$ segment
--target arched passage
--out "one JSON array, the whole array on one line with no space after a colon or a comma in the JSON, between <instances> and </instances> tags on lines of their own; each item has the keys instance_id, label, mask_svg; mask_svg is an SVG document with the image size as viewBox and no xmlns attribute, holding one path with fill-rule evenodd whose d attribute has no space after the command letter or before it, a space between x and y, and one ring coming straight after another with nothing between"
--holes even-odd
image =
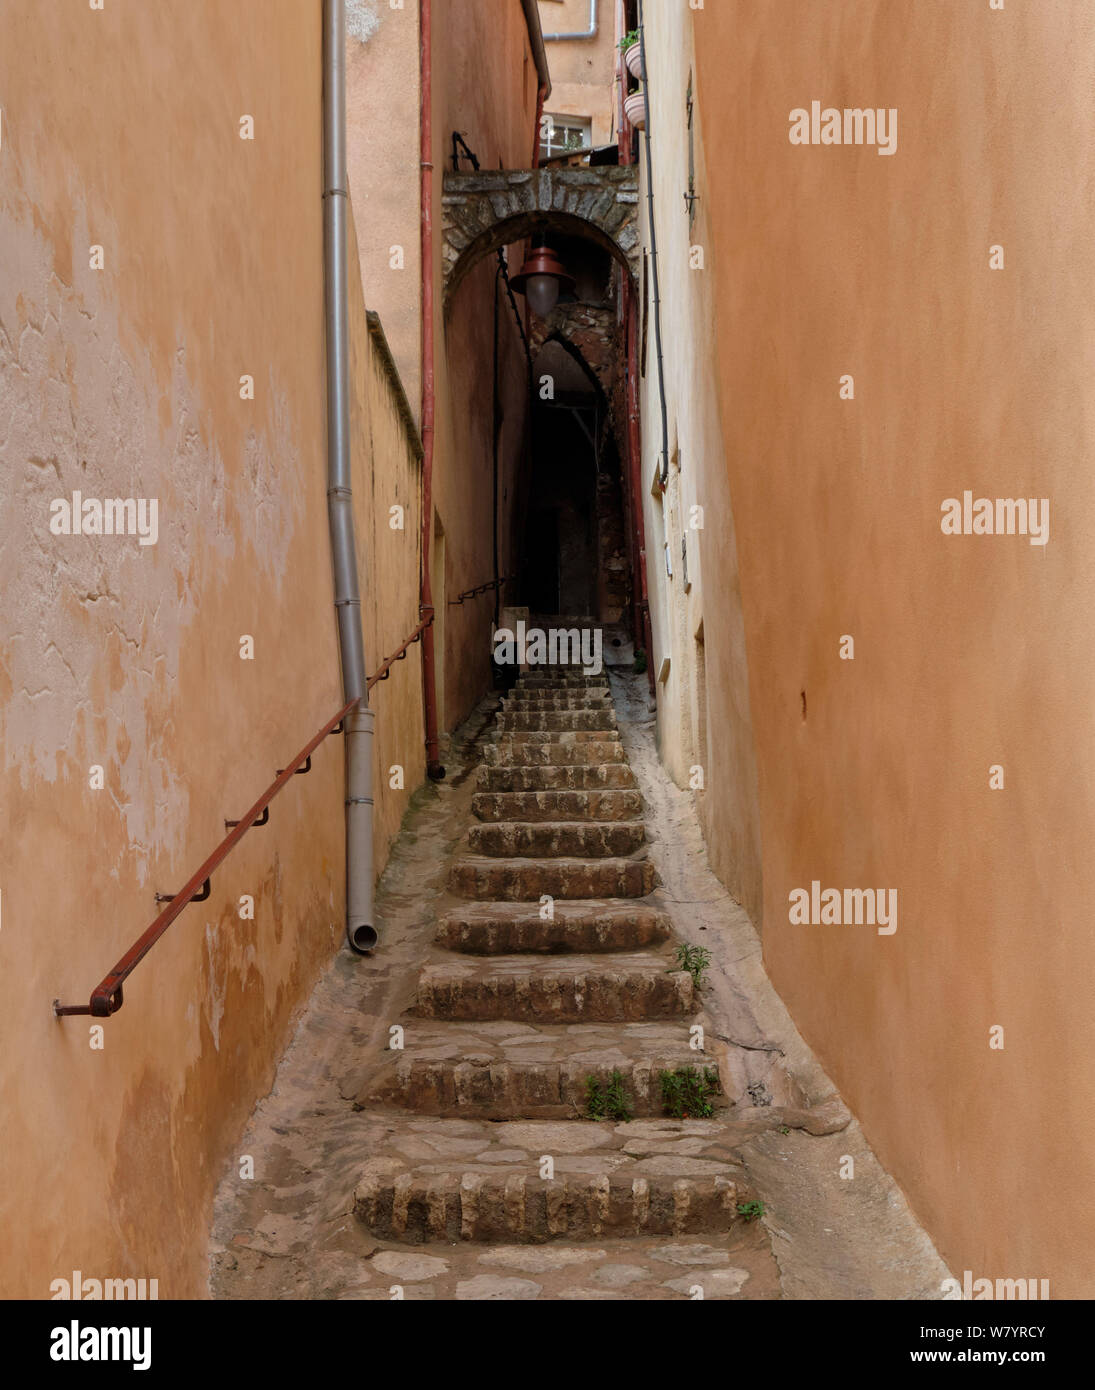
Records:
<instances>
[{"instance_id":1,"label":"arched passage","mask_svg":"<svg viewBox=\"0 0 1095 1390\"><path fill-rule=\"evenodd\" d=\"M498 249L543 230L588 238L610 253L637 283L639 265L638 178L635 165L608 168L450 173L444 176L442 243L445 304L449 304L452 294L473 265Z\"/></svg>"},{"instance_id":2,"label":"arched passage","mask_svg":"<svg viewBox=\"0 0 1095 1390\"><path fill-rule=\"evenodd\" d=\"M476 647L479 621L504 622L505 610L522 610L534 617L584 618L608 630L604 640L622 660L629 651L641 547L634 539L637 509L631 497L631 437L625 387L630 324L625 309L634 302L639 267L637 170L618 167L445 175L442 215L444 329L450 362L486 364L491 353L494 369L468 371L451 418L452 474L465 493L459 506L470 514L486 491L468 482L488 465L493 514L495 594L478 602L462 593L450 598L457 628L449 637L450 655ZM522 240L542 234L561 256L573 280L547 318L528 313L524 300L505 293ZM477 307L494 280L495 324L489 339L473 327ZM474 402L488 389L493 397L493 433L489 436L473 422L483 414ZM462 549L481 546L479 528Z\"/></svg>"},{"instance_id":3,"label":"arched passage","mask_svg":"<svg viewBox=\"0 0 1095 1390\"><path fill-rule=\"evenodd\" d=\"M520 603L534 613L590 617L601 623L616 624L626 617L629 584L620 459L609 400L599 378L578 347L560 331L555 331L541 344L532 364L535 389L532 422L532 445L518 591Z\"/></svg>"}]
</instances>

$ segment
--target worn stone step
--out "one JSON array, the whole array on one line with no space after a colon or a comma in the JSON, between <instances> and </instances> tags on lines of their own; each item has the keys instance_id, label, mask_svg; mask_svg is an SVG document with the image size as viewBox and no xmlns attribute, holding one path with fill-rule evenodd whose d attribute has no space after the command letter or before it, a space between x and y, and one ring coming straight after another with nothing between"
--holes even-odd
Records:
<instances>
[{"instance_id":1,"label":"worn stone step","mask_svg":"<svg viewBox=\"0 0 1095 1390\"><path fill-rule=\"evenodd\" d=\"M509 793L564 790L631 789L637 786L634 774L627 764L619 763L585 765L575 764L552 767L502 766L480 766L477 778L477 786L482 792Z\"/></svg>"},{"instance_id":2,"label":"worn stone step","mask_svg":"<svg viewBox=\"0 0 1095 1390\"><path fill-rule=\"evenodd\" d=\"M531 791L500 793L478 792L473 796L472 811L479 819L486 822L522 821L527 822L592 821L599 822L632 820L642 815L643 807L642 798L638 790L562 790L558 791Z\"/></svg>"},{"instance_id":3,"label":"worn stone step","mask_svg":"<svg viewBox=\"0 0 1095 1390\"><path fill-rule=\"evenodd\" d=\"M597 822L566 821L533 823L514 822L473 824L468 830L468 845L472 853L501 858L605 858L623 857L635 852L645 843L645 826L641 821Z\"/></svg>"},{"instance_id":4,"label":"worn stone step","mask_svg":"<svg viewBox=\"0 0 1095 1390\"><path fill-rule=\"evenodd\" d=\"M664 1116L661 1072L706 1067L715 1085L707 1098L714 1107L727 1105L718 1088L718 1060L690 1051L683 1024L643 1023L627 1025L625 1030L606 1024L533 1026L510 1023L415 1023L407 1025L404 1050L389 1054L390 1060L362 1100L390 1104L425 1115L502 1119L582 1119L589 1115L591 1081L603 1092L618 1080L631 1118Z\"/></svg>"},{"instance_id":5,"label":"worn stone step","mask_svg":"<svg viewBox=\"0 0 1095 1390\"><path fill-rule=\"evenodd\" d=\"M605 673L586 673L581 668L541 667L538 672L529 671L523 674L513 688L518 689L570 688L606 685Z\"/></svg>"},{"instance_id":6,"label":"worn stone step","mask_svg":"<svg viewBox=\"0 0 1095 1390\"><path fill-rule=\"evenodd\" d=\"M626 899L620 902L562 901L552 906L552 916L545 920L539 907L505 903L471 904L445 915L439 924L435 940L447 949L470 954L493 955L526 952L546 953L620 951L638 950L667 940L672 928L667 914L645 904Z\"/></svg>"},{"instance_id":7,"label":"worn stone step","mask_svg":"<svg viewBox=\"0 0 1095 1390\"><path fill-rule=\"evenodd\" d=\"M405 1301L449 1303L477 1301L654 1304L692 1301L775 1302L784 1297L780 1271L764 1223L751 1221L709 1238L702 1233L670 1239L662 1235L517 1243L430 1241L412 1243L368 1240L378 1248L365 1267L339 1253L319 1254L307 1263L314 1272L303 1290L298 1281L287 1295L281 1283L270 1294L256 1292L250 1278L221 1297L291 1297L325 1301L350 1298L356 1301L387 1302L398 1294ZM269 1260L256 1255L266 1278L276 1279L291 1260ZM214 1256L214 1266L235 1268L238 1256L228 1252Z\"/></svg>"},{"instance_id":8,"label":"worn stone step","mask_svg":"<svg viewBox=\"0 0 1095 1390\"><path fill-rule=\"evenodd\" d=\"M549 732L582 731L599 732L616 729L616 716L613 707L595 710L538 710L511 712L507 709L498 716L497 727L501 732Z\"/></svg>"},{"instance_id":9,"label":"worn stone step","mask_svg":"<svg viewBox=\"0 0 1095 1390\"><path fill-rule=\"evenodd\" d=\"M554 680L523 681L508 693L525 693L533 695L574 694L582 694L588 691L600 692L609 689L604 683L603 677L595 679Z\"/></svg>"},{"instance_id":10,"label":"worn stone step","mask_svg":"<svg viewBox=\"0 0 1095 1390\"><path fill-rule=\"evenodd\" d=\"M355 1216L375 1238L415 1244L431 1241L541 1243L553 1241L660 1235L709 1237L727 1232L744 1220L737 1208L752 1196L741 1165L726 1142L719 1121L634 1121L629 1124L535 1121L488 1124L481 1121L438 1119L413 1122L401 1149L375 1153L363 1162L353 1199ZM432 1158L415 1164L402 1155L432 1149Z\"/></svg>"},{"instance_id":11,"label":"worn stone step","mask_svg":"<svg viewBox=\"0 0 1095 1390\"><path fill-rule=\"evenodd\" d=\"M517 859L505 860L468 856L456 860L450 869L449 884L452 893L483 901L538 901L543 895L562 899L627 898L646 897L656 885L655 868L649 859Z\"/></svg>"},{"instance_id":12,"label":"worn stone step","mask_svg":"<svg viewBox=\"0 0 1095 1390\"><path fill-rule=\"evenodd\" d=\"M504 692L504 699L517 702L562 699L588 699L606 702L612 702L612 694L608 683L602 680L579 683L557 683L549 685L530 686L519 684Z\"/></svg>"},{"instance_id":13,"label":"worn stone step","mask_svg":"<svg viewBox=\"0 0 1095 1390\"><path fill-rule=\"evenodd\" d=\"M625 750L617 738L569 739L559 738L544 742L542 735L515 738L511 735L483 745L483 761L489 766L522 766L527 767L626 764Z\"/></svg>"},{"instance_id":14,"label":"worn stone step","mask_svg":"<svg viewBox=\"0 0 1095 1390\"><path fill-rule=\"evenodd\" d=\"M523 705L549 703L553 701L589 701L595 704L611 703L611 692L606 685L591 685L578 687L570 686L545 686L526 688L518 685L505 694L506 704Z\"/></svg>"},{"instance_id":15,"label":"worn stone step","mask_svg":"<svg viewBox=\"0 0 1095 1390\"><path fill-rule=\"evenodd\" d=\"M566 747L591 743L620 743L618 730L511 730L507 731L495 729L490 736L493 742L517 748L533 745L558 745Z\"/></svg>"},{"instance_id":16,"label":"worn stone step","mask_svg":"<svg viewBox=\"0 0 1095 1390\"><path fill-rule=\"evenodd\" d=\"M568 695L555 693L545 698L524 696L519 698L507 698L503 703L503 711L511 713L536 712L609 710L614 708L614 703L608 698L595 698L580 694Z\"/></svg>"},{"instance_id":17,"label":"worn stone step","mask_svg":"<svg viewBox=\"0 0 1095 1390\"><path fill-rule=\"evenodd\" d=\"M531 960L527 955L490 957L482 961L458 959L424 967L419 976L414 1012L418 1017L463 1020L503 1019L533 1022L641 1021L690 1015L695 1009L693 978L688 972L668 968L662 957L652 954L557 957L553 962Z\"/></svg>"}]
</instances>

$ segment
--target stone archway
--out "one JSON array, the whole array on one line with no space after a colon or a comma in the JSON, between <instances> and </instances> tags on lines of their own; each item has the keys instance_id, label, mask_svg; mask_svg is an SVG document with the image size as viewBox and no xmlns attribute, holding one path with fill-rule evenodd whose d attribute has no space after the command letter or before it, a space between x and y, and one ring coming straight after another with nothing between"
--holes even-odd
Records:
<instances>
[{"instance_id":1,"label":"stone archway","mask_svg":"<svg viewBox=\"0 0 1095 1390\"><path fill-rule=\"evenodd\" d=\"M488 171L444 174L442 228L443 290L446 303L469 269L483 257L544 227L585 235L600 244L629 269L637 285L640 267L640 245L638 225L638 171L636 166L609 166L594 168L570 168L517 171Z\"/></svg>"}]
</instances>

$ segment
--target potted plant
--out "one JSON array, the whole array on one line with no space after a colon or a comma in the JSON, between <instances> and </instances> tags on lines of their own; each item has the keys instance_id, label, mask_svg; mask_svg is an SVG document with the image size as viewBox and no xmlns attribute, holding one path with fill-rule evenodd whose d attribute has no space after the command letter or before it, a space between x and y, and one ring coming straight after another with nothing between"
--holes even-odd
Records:
<instances>
[{"instance_id":1,"label":"potted plant","mask_svg":"<svg viewBox=\"0 0 1095 1390\"><path fill-rule=\"evenodd\" d=\"M641 86L624 97L624 110L628 121L633 128L640 131L645 129L646 121L646 97L645 92Z\"/></svg>"},{"instance_id":2,"label":"potted plant","mask_svg":"<svg viewBox=\"0 0 1095 1390\"><path fill-rule=\"evenodd\" d=\"M629 72L637 79L641 80L642 70L642 47L639 29L635 29L626 34L619 45Z\"/></svg>"}]
</instances>

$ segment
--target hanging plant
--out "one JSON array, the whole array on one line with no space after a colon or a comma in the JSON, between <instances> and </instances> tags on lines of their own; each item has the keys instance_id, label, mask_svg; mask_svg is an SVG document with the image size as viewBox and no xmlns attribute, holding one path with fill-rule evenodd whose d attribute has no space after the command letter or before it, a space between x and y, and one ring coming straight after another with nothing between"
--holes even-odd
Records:
<instances>
[{"instance_id":1,"label":"hanging plant","mask_svg":"<svg viewBox=\"0 0 1095 1390\"><path fill-rule=\"evenodd\" d=\"M645 129L647 108L645 91L641 87L635 91L627 95L624 100L624 109L628 121L633 128L640 131Z\"/></svg>"},{"instance_id":2,"label":"hanging plant","mask_svg":"<svg viewBox=\"0 0 1095 1390\"><path fill-rule=\"evenodd\" d=\"M622 40L619 46L623 53L624 61L628 70L637 80L641 80L642 74L642 45L639 30L633 30Z\"/></svg>"}]
</instances>

